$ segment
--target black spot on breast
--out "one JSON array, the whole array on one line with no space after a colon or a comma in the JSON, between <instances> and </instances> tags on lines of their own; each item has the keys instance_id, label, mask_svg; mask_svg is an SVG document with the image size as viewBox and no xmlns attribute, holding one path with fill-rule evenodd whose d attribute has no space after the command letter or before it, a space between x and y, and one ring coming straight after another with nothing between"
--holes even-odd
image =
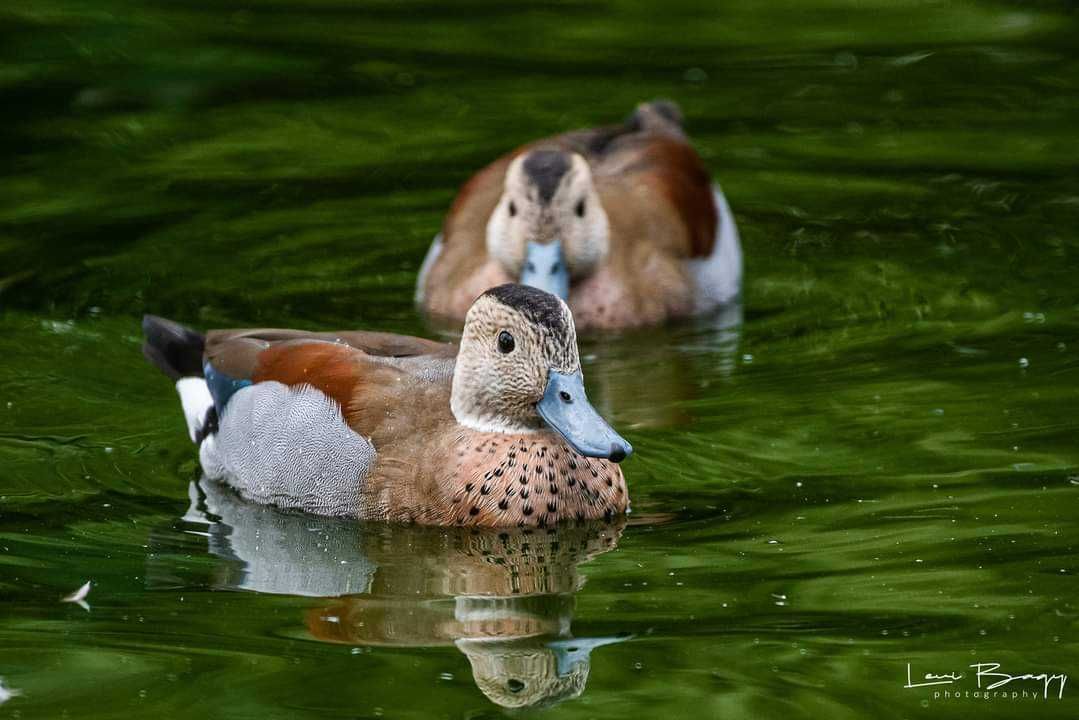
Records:
<instances>
[{"instance_id":1,"label":"black spot on breast","mask_svg":"<svg viewBox=\"0 0 1079 720\"><path fill-rule=\"evenodd\" d=\"M473 506L470 510L469 512L471 516L475 516L479 514L480 510L478 506Z\"/></svg>"},{"instance_id":2,"label":"black spot on breast","mask_svg":"<svg viewBox=\"0 0 1079 720\"><path fill-rule=\"evenodd\" d=\"M509 504L507 500L503 498L498 504L499 509L504 511L504 510L508 509ZM508 535L507 538L505 539L508 539Z\"/></svg>"},{"instance_id":3,"label":"black spot on breast","mask_svg":"<svg viewBox=\"0 0 1079 720\"><path fill-rule=\"evenodd\" d=\"M549 502L547 505L547 509L549 513L555 513L557 509L557 505L553 502Z\"/></svg>"},{"instance_id":4,"label":"black spot on breast","mask_svg":"<svg viewBox=\"0 0 1079 720\"><path fill-rule=\"evenodd\" d=\"M522 490L519 496L523 499L527 499L530 495L529 491L527 490Z\"/></svg>"},{"instance_id":5,"label":"black spot on breast","mask_svg":"<svg viewBox=\"0 0 1079 720\"><path fill-rule=\"evenodd\" d=\"M567 481L567 486L571 487L575 486L577 482L576 478L572 477L569 477Z\"/></svg>"},{"instance_id":6,"label":"black spot on breast","mask_svg":"<svg viewBox=\"0 0 1079 720\"><path fill-rule=\"evenodd\" d=\"M467 493L471 493L474 488L474 484L470 482L465 485L465 492Z\"/></svg>"},{"instance_id":7,"label":"black spot on breast","mask_svg":"<svg viewBox=\"0 0 1079 720\"><path fill-rule=\"evenodd\" d=\"M533 508L529 505L525 505L522 511L523 515L528 516L529 516L533 514Z\"/></svg>"},{"instance_id":8,"label":"black spot on breast","mask_svg":"<svg viewBox=\"0 0 1079 720\"><path fill-rule=\"evenodd\" d=\"M557 495L558 493L558 489L556 485L552 482L549 487L549 492L553 495Z\"/></svg>"}]
</instances>

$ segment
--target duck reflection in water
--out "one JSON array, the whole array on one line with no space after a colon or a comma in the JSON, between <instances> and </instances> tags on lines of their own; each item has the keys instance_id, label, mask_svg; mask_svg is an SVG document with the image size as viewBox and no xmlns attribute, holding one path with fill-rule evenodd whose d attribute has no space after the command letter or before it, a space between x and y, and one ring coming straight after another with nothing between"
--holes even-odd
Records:
<instances>
[{"instance_id":1,"label":"duck reflection in water","mask_svg":"<svg viewBox=\"0 0 1079 720\"><path fill-rule=\"evenodd\" d=\"M508 709L556 704L584 692L593 648L624 640L629 636L576 638L570 633L576 594L586 582L578 566L616 547L625 523L624 518L537 529L440 528L362 523L281 512L270 507L248 503L217 482L204 479L190 486L192 505L183 520L205 526L210 552L226 561L215 576L218 586L268 593L333 598L308 610L305 620L309 634L320 641L358 646L405 647L454 646L468 658L476 685L492 701Z\"/></svg>"}]
</instances>

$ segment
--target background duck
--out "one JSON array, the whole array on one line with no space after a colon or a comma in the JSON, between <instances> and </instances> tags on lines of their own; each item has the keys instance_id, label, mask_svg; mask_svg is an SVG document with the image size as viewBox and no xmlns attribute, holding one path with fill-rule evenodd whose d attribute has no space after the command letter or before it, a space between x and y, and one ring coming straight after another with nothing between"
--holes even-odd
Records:
<instances>
[{"instance_id":1,"label":"background duck","mask_svg":"<svg viewBox=\"0 0 1079 720\"><path fill-rule=\"evenodd\" d=\"M640 105L622 125L576 131L530 143L502 157L478 172L462 187L424 261L418 277L416 299L432 315L461 320L475 298L490 287L513 281L540 287L567 300L580 327L617 328L657 324L666 320L708 312L737 298L741 282L741 252L737 229L728 205L683 132L681 111L672 102L653 102Z\"/></svg>"},{"instance_id":2,"label":"background duck","mask_svg":"<svg viewBox=\"0 0 1079 720\"><path fill-rule=\"evenodd\" d=\"M333 334L282 330L213 330L205 337L173 322L149 316L144 321L144 354L176 381L192 440L200 444L200 463L208 476L223 479L249 500L322 514L445 525L546 526L563 519L609 519L626 511L629 501L619 463L633 450L593 409L585 394L572 315L564 302L546 292L521 285L503 285L483 293L467 315L460 347L405 336L360 332Z\"/></svg>"}]
</instances>

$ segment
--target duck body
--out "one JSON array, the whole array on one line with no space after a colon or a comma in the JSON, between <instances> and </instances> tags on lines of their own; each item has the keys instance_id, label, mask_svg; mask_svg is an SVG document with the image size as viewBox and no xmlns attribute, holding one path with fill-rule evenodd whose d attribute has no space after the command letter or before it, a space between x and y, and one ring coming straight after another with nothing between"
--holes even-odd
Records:
<instances>
[{"instance_id":1,"label":"duck body","mask_svg":"<svg viewBox=\"0 0 1079 720\"><path fill-rule=\"evenodd\" d=\"M525 145L488 165L462 186L423 265L417 285L417 300L432 315L461 320L474 299L488 288L506 282L526 282L560 294L568 303L580 328L619 328L658 324L668 320L711 311L737 298L741 281L741 252L737 229L726 202L682 130L680 112L670 103L650 103L640 106L623 125L571 132ZM565 292L550 286L543 256L557 246ZM542 266L529 278L533 258Z\"/></svg>"},{"instance_id":2,"label":"duck body","mask_svg":"<svg viewBox=\"0 0 1079 720\"><path fill-rule=\"evenodd\" d=\"M436 525L547 526L565 519L609 519L626 511L629 501L622 472L612 459L587 455L606 454L620 460L629 450L612 451L610 443L622 441L607 425L590 425L599 415L586 417L583 432L563 424L577 440L593 430L608 450L572 444L559 430L537 418L497 422L510 412L488 407L498 403L473 396L467 373L459 373L458 346L411 337L361 332L330 334L280 330L213 330L204 337L171 322L149 316L144 322L148 357L176 378L192 438L198 442L201 467L209 477L221 479L251 501L319 514ZM536 336L532 344L557 343L535 327L514 328L522 322L520 314L491 299L485 303L495 316L478 338L465 339L466 364L488 372L487 360L505 327L516 333L522 358L530 329ZM533 414L548 387L529 389ZM563 374L544 367L545 384L560 382ZM579 376L575 339L567 356ZM582 385L572 401L589 408ZM200 375L177 370L202 365ZM492 382L484 375L484 393Z\"/></svg>"}]
</instances>

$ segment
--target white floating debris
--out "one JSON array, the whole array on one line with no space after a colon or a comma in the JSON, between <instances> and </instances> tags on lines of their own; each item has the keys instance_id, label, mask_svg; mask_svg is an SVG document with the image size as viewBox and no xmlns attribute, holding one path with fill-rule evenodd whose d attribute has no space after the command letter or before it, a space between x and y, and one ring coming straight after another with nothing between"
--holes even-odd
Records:
<instances>
[{"instance_id":1,"label":"white floating debris","mask_svg":"<svg viewBox=\"0 0 1079 720\"><path fill-rule=\"evenodd\" d=\"M60 602L69 603L73 603L78 605L86 611L90 611L90 606L85 600L91 588L92 581L87 581L74 592L62 598Z\"/></svg>"},{"instance_id":2,"label":"white floating debris","mask_svg":"<svg viewBox=\"0 0 1079 720\"><path fill-rule=\"evenodd\" d=\"M1029 360L1025 357L1019 359L1018 363L1020 368L1025 369L1029 367Z\"/></svg>"},{"instance_id":3,"label":"white floating debris","mask_svg":"<svg viewBox=\"0 0 1079 720\"><path fill-rule=\"evenodd\" d=\"M0 706L9 700L22 694L20 690L6 687L2 677L0 677Z\"/></svg>"}]
</instances>

